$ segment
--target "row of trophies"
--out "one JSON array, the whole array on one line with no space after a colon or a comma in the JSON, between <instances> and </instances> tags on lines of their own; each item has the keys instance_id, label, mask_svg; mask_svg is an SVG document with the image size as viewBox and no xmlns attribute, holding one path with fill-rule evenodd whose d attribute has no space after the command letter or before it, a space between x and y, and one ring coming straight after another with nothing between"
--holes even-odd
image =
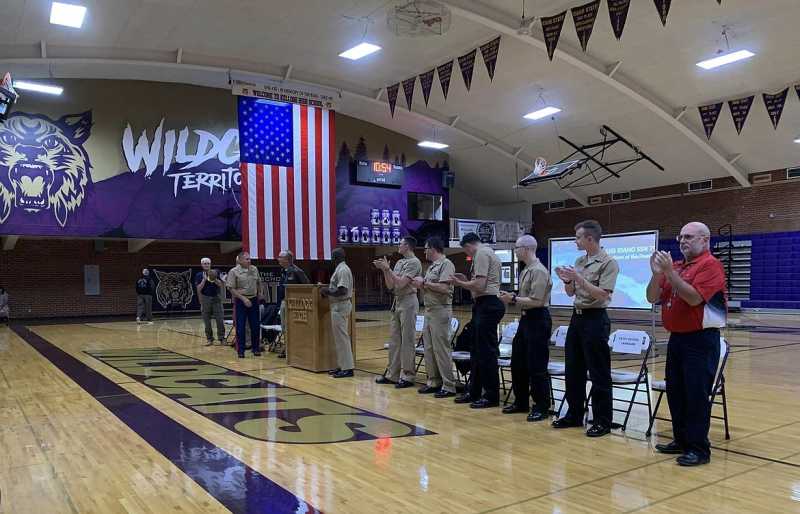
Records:
<instances>
[{"instance_id":1,"label":"row of trophies","mask_svg":"<svg viewBox=\"0 0 800 514\"><path fill-rule=\"evenodd\" d=\"M363 244L381 244L385 245L394 244L399 244L401 237L401 233L400 228L401 224L400 211L396 210L391 211L388 209L371 209L371 223L372 227L366 226L353 226L349 228L344 225L340 226L338 239L340 243Z\"/></svg>"}]
</instances>

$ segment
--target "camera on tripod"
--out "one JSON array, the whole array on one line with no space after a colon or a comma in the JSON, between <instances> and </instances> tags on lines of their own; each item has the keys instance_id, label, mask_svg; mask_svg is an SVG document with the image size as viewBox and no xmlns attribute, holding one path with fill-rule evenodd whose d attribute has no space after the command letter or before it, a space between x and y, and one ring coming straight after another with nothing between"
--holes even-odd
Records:
<instances>
[{"instance_id":1,"label":"camera on tripod","mask_svg":"<svg viewBox=\"0 0 800 514\"><path fill-rule=\"evenodd\" d=\"M0 83L0 122L4 122L10 113L13 106L19 97L18 93L14 90L10 73L7 72Z\"/></svg>"}]
</instances>

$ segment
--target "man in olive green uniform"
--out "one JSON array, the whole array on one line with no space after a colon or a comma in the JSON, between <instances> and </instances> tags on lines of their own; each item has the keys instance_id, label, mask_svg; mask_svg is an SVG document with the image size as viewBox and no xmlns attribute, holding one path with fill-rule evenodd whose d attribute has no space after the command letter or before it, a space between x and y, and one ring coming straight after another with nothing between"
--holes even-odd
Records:
<instances>
[{"instance_id":1,"label":"man in olive green uniform","mask_svg":"<svg viewBox=\"0 0 800 514\"><path fill-rule=\"evenodd\" d=\"M389 363L386 375L376 379L377 383L385 384L394 383L396 388L413 387L415 376L415 327L419 304L416 290L411 283L415 278L421 276L421 261L413 255L416 244L415 238L407 236L400 242L398 250L402 257L391 270L386 257L373 261L374 265L382 271L387 288L393 290L395 297L392 309L391 330L391 337L389 345Z\"/></svg>"},{"instance_id":2,"label":"man in olive green uniform","mask_svg":"<svg viewBox=\"0 0 800 514\"><path fill-rule=\"evenodd\" d=\"M527 419L531 422L541 421L548 418L550 409L550 380L548 372L549 352L549 343L552 327L552 323L548 307L552 283L549 272L536 256L537 242L532 235L523 235L516 241L515 252L517 259L526 265L519 278L519 294L501 292L500 299L505 305L520 305L521 317L518 328L513 340L511 362L512 384L515 399L514 403L502 409L504 414L528 412L529 394L534 402Z\"/></svg>"},{"instance_id":3,"label":"man in olive green uniform","mask_svg":"<svg viewBox=\"0 0 800 514\"><path fill-rule=\"evenodd\" d=\"M333 336L337 358L337 369L330 373L335 378L353 377L354 363L349 329L352 306L353 275L345 260L345 251L341 248L337 248L332 251L332 258L336 267L330 281L329 287L321 289L321 296L329 298Z\"/></svg>"},{"instance_id":4,"label":"man in olive green uniform","mask_svg":"<svg viewBox=\"0 0 800 514\"><path fill-rule=\"evenodd\" d=\"M261 279L257 268L251 264L251 259L248 252L241 252L237 258L237 266L231 269L226 278L226 285L234 299L234 305L236 320L237 354L240 358L244 357L246 341L245 331L248 325L250 329L253 355L261 356L261 334L259 314L259 300L262 294Z\"/></svg>"},{"instance_id":5,"label":"man in olive green uniform","mask_svg":"<svg viewBox=\"0 0 800 514\"><path fill-rule=\"evenodd\" d=\"M415 277L414 286L422 291L425 308L425 323L423 333L425 365L428 378L427 384L417 391L422 394L433 393L436 398L443 398L455 396L455 382L453 374L452 350L450 342L450 322L452 315L453 286L448 282L455 272L454 264L444 256L444 243L440 238L432 237L426 242L425 251L427 260L431 263L424 277Z\"/></svg>"},{"instance_id":6,"label":"man in olive green uniform","mask_svg":"<svg viewBox=\"0 0 800 514\"><path fill-rule=\"evenodd\" d=\"M585 397L587 370L592 383L593 424L585 434L590 437L599 437L610 433L613 415L611 368L611 356L608 341L610 334L610 322L606 309L610 303L619 271L618 263L599 246L602 233L601 225L592 219L576 224L576 246L587 253L577 259L574 267L566 266L556 268L556 273L565 285L566 294L575 298L573 312L566 339L565 352L565 393L569 408L567 414L553 423L553 428L583 427Z\"/></svg>"}]
</instances>

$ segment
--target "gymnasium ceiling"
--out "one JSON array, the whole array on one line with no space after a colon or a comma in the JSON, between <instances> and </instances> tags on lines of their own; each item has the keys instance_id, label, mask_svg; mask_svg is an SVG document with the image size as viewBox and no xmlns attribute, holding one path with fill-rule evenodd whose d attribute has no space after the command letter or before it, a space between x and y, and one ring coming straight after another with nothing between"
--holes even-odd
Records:
<instances>
[{"instance_id":1,"label":"gymnasium ceiling","mask_svg":"<svg viewBox=\"0 0 800 514\"><path fill-rule=\"evenodd\" d=\"M614 38L604 0L586 54L582 54L569 13L554 61L549 63L537 21L532 36L517 35L523 0L445 1L453 13L451 29L441 37L397 38L386 27L385 8L401 1L365 0L73 0L88 7L87 20L80 30L48 24L50 0L3 0L0 10L0 71L11 70L17 78L127 78L227 87L228 75L256 80L259 74L321 84L343 91L340 111L421 140L435 138L448 144L458 188L482 204L493 205L521 200L540 202L717 177L734 176L800 164L800 145L792 142L800 136L800 101L791 90L778 131L773 130L759 93L773 92L800 81L796 52L800 42L800 3L795 0L722 0L673 1L666 28L662 27L652 0L633 0L621 43ZM664 166L665 173L641 162L620 177L597 186L564 191L551 183L522 191L513 189L516 175L525 176L536 156L555 162L570 152L557 133L581 145L598 141L600 125L608 124ZM417 85L411 114L400 91L395 119L391 119L383 87L426 71L499 35L503 36L494 82L490 83L480 55L477 59L471 91L467 93L456 64L446 103L436 78L428 108ZM709 144L705 141L696 106L758 93L742 134L737 136L726 105ZM757 54L750 60L705 72L694 64L726 48L721 27L727 26L731 50L748 49ZM526 0L527 16L548 16L583 3L579 0ZM384 47L382 51L357 61L342 60L336 54L360 42L366 25L366 40ZM546 104L563 108L554 120L527 121L521 116Z\"/></svg>"}]
</instances>

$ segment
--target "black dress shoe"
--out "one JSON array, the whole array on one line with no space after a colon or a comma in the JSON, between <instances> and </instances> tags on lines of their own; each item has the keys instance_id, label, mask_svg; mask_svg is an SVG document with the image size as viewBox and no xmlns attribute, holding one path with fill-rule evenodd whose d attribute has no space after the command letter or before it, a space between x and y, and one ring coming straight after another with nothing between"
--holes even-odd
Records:
<instances>
[{"instance_id":1,"label":"black dress shoe","mask_svg":"<svg viewBox=\"0 0 800 514\"><path fill-rule=\"evenodd\" d=\"M277 357L280 358L286 358L286 352L283 352L279 353Z\"/></svg>"},{"instance_id":2,"label":"black dress shoe","mask_svg":"<svg viewBox=\"0 0 800 514\"><path fill-rule=\"evenodd\" d=\"M421 394L433 394L439 392L441 389L441 387L433 387L426 385L417 390L420 395Z\"/></svg>"},{"instance_id":3,"label":"black dress shoe","mask_svg":"<svg viewBox=\"0 0 800 514\"><path fill-rule=\"evenodd\" d=\"M611 427L600 424L594 424L587 430L586 435L588 437L600 437L611 433Z\"/></svg>"},{"instance_id":4,"label":"black dress shoe","mask_svg":"<svg viewBox=\"0 0 800 514\"><path fill-rule=\"evenodd\" d=\"M404 380L405 379L401 379L395 384L395 388L399 389L413 387L415 384L413 382Z\"/></svg>"},{"instance_id":5,"label":"black dress shoe","mask_svg":"<svg viewBox=\"0 0 800 514\"><path fill-rule=\"evenodd\" d=\"M257 352L253 352L253 355L256 356L261 356L262 354L263 353L259 351Z\"/></svg>"},{"instance_id":6,"label":"black dress shoe","mask_svg":"<svg viewBox=\"0 0 800 514\"><path fill-rule=\"evenodd\" d=\"M696 466L706 464L710 462L710 457L704 457L693 451L690 451L676 458L676 462L681 466Z\"/></svg>"},{"instance_id":7,"label":"black dress shoe","mask_svg":"<svg viewBox=\"0 0 800 514\"><path fill-rule=\"evenodd\" d=\"M445 398L457 396L455 392L447 391L443 389L433 394L435 398Z\"/></svg>"},{"instance_id":8,"label":"black dress shoe","mask_svg":"<svg viewBox=\"0 0 800 514\"><path fill-rule=\"evenodd\" d=\"M378 377L375 379L375 383L380 384L395 384L397 383L391 380L390 380L384 376L380 376L382 377Z\"/></svg>"},{"instance_id":9,"label":"black dress shoe","mask_svg":"<svg viewBox=\"0 0 800 514\"><path fill-rule=\"evenodd\" d=\"M548 413L535 410L532 410L526 418L528 422L536 422L543 421L549 418Z\"/></svg>"},{"instance_id":10,"label":"black dress shoe","mask_svg":"<svg viewBox=\"0 0 800 514\"><path fill-rule=\"evenodd\" d=\"M583 427L583 421L577 421L567 417L563 417L552 422L552 427L556 429L560 429L578 427Z\"/></svg>"},{"instance_id":11,"label":"black dress shoe","mask_svg":"<svg viewBox=\"0 0 800 514\"><path fill-rule=\"evenodd\" d=\"M352 369L348 370L340 370L336 373L332 375L335 378L340 378L353 377L354 373Z\"/></svg>"},{"instance_id":12,"label":"black dress shoe","mask_svg":"<svg viewBox=\"0 0 800 514\"><path fill-rule=\"evenodd\" d=\"M663 454L671 454L682 455L684 452L681 446L674 441L667 444L656 444L655 447L656 451Z\"/></svg>"},{"instance_id":13,"label":"black dress shoe","mask_svg":"<svg viewBox=\"0 0 800 514\"><path fill-rule=\"evenodd\" d=\"M499 401L490 401L485 398L480 399L475 401L470 404L470 408L475 409L480 409L498 407L499 405Z\"/></svg>"},{"instance_id":14,"label":"black dress shoe","mask_svg":"<svg viewBox=\"0 0 800 514\"><path fill-rule=\"evenodd\" d=\"M454 403L459 404L471 403L474 401L470 395L465 393L458 396L454 398Z\"/></svg>"},{"instance_id":15,"label":"black dress shoe","mask_svg":"<svg viewBox=\"0 0 800 514\"><path fill-rule=\"evenodd\" d=\"M237 354L238 358L245 358L245 355L243 354Z\"/></svg>"},{"instance_id":16,"label":"black dress shoe","mask_svg":"<svg viewBox=\"0 0 800 514\"><path fill-rule=\"evenodd\" d=\"M338 373L338 372L342 370L340 368L336 368L334 369L329 371L328 374L332 376Z\"/></svg>"},{"instance_id":17,"label":"black dress shoe","mask_svg":"<svg viewBox=\"0 0 800 514\"><path fill-rule=\"evenodd\" d=\"M516 404L512 404L503 408L502 411L503 414L508 414L521 413L528 412L528 408L526 407L517 406Z\"/></svg>"}]
</instances>

